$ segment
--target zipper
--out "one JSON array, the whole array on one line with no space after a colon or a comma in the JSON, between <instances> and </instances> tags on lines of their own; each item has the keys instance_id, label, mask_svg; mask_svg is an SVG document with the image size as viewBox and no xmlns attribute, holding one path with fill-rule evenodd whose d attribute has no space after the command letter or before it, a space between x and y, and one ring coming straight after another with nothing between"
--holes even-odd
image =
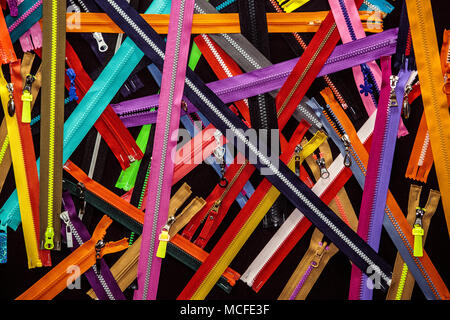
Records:
<instances>
[{"instance_id":1,"label":"zipper","mask_svg":"<svg viewBox=\"0 0 450 320\"><path fill-rule=\"evenodd\" d=\"M349 255L351 252L353 262L361 266L365 270L367 266L373 264L379 267L378 271L381 277L382 288L386 288L390 282L390 269L359 237L355 237L353 231L338 218L302 183L295 176L283 163L279 163L279 168L274 167L272 163L259 152L256 147L241 135L238 130L243 129L245 125L237 119L235 115L214 96L194 74L191 70L187 70L186 85L186 93L190 101L198 104L205 115L218 129L224 132L228 129L235 133L244 144L241 152L245 152L247 148L256 154L260 162L254 166L261 169L265 166L275 174L266 176L274 185L283 190L284 195L299 207L304 209L309 219L313 220L325 233L343 252ZM164 45L149 25L145 23L136 11L124 3L119 6L112 0L108 0L108 3L96 2L118 22L130 38L134 38L140 47L157 66L161 69L164 53L160 48ZM186 288L191 289L191 284L195 282L196 275ZM339 230L339 236L332 230ZM201 273L200 268L197 274Z\"/></svg>"},{"instance_id":2,"label":"zipper","mask_svg":"<svg viewBox=\"0 0 450 320\"><path fill-rule=\"evenodd\" d=\"M66 288L68 283L71 283L71 279L72 273L68 272L74 266L78 266L80 275L84 273L90 268L95 265L97 261L107 254L118 252L128 248L126 237L120 241L104 243L103 239L107 229L112 222L107 216L103 216L93 233L91 239L87 241L77 249L75 250L61 262L51 270L26 291L16 298L16 300L51 300L62 291Z\"/></svg>"},{"instance_id":3,"label":"zipper","mask_svg":"<svg viewBox=\"0 0 450 320\"><path fill-rule=\"evenodd\" d=\"M309 2L309 0L287 0L289 1L281 0L277 0L278 4L283 8L285 12L290 13L299 8L305 4Z\"/></svg>"},{"instance_id":4,"label":"zipper","mask_svg":"<svg viewBox=\"0 0 450 320\"><path fill-rule=\"evenodd\" d=\"M45 23L43 38L43 60L48 60L48 64L43 65L43 73L50 75L44 79L42 86L42 107L41 112L40 187L40 200L41 248L51 250L60 250L60 225L58 220L53 218L59 214L62 195L61 185L62 179L62 170L59 170L62 159L64 110L58 106L62 105L64 100L63 87L65 50L58 50L65 45L65 27L60 21L64 21L65 7L58 5L58 0L53 0L43 5L43 14Z\"/></svg>"},{"instance_id":5,"label":"zipper","mask_svg":"<svg viewBox=\"0 0 450 320\"><path fill-rule=\"evenodd\" d=\"M6 122L10 139L11 147L10 147L18 198L20 199L20 211L23 231L28 262L28 268L41 267L42 265L39 255L36 236L36 231L32 213L32 209L30 195L30 187L27 180L27 170L24 158L24 153L23 142L20 135L17 116L15 108L14 97L14 85L11 83L7 83L2 72L0 70L0 93Z\"/></svg>"},{"instance_id":6,"label":"zipper","mask_svg":"<svg viewBox=\"0 0 450 320\"><path fill-rule=\"evenodd\" d=\"M316 33L328 12L326 11L318 11L316 12L297 12L277 14L269 12L267 13L268 33L292 32L307 33ZM214 16L211 12L199 13L194 15L192 29L192 34L227 34L240 33L239 16L237 13L222 13ZM67 13L67 20L73 19L72 15L77 14L76 18L79 20L79 28L66 28L67 33L123 33L123 30L117 25L104 13ZM168 34L169 17L164 15L154 14L141 14L141 17L160 34ZM370 11L361 11L360 16L365 31L373 33L378 33L383 31L383 20L379 17L373 16Z\"/></svg>"},{"instance_id":7,"label":"zipper","mask_svg":"<svg viewBox=\"0 0 450 320\"><path fill-rule=\"evenodd\" d=\"M337 253L337 249L333 244L328 242L319 231L315 229L311 238L309 248L294 272L278 298L278 300L304 300L332 256Z\"/></svg>"},{"instance_id":8,"label":"zipper","mask_svg":"<svg viewBox=\"0 0 450 320\"><path fill-rule=\"evenodd\" d=\"M448 103L447 98L443 90L442 71L440 62L434 23L430 1L422 0L407 0L406 3L411 30L411 34L414 45L414 51L422 94L422 98L424 102L424 112L426 116L427 126L430 133L430 140L432 152L441 193L448 231L450 232L450 198L448 194L450 187L450 158L447 147L450 140L450 117L448 113Z\"/></svg>"},{"instance_id":9,"label":"zipper","mask_svg":"<svg viewBox=\"0 0 450 320\"><path fill-rule=\"evenodd\" d=\"M298 60L298 58L291 60L258 70L252 71L230 78L212 82L207 85L224 103L230 103L263 93L279 89L286 80L290 72ZM384 55L392 55L395 51L397 29L391 29L380 34L369 36L354 43L342 45L337 47L327 61L318 76L339 71L380 57ZM158 95L153 95L131 100L114 105L113 106L116 112L126 126L138 126L156 122L157 112L151 110L158 106ZM196 111L191 103L187 104L188 113Z\"/></svg>"},{"instance_id":10,"label":"zipper","mask_svg":"<svg viewBox=\"0 0 450 320\"><path fill-rule=\"evenodd\" d=\"M419 207L419 203L422 187L412 184L411 183L409 195L407 220L411 227L414 225L417 218L418 212L421 216L424 212L425 215L421 217L423 230L422 246L424 246L430 223L439 203L440 197L440 193L434 190L430 190L426 205L423 209ZM386 297L387 300L410 300L415 281L408 269L408 267L399 254L397 254L393 274L393 282Z\"/></svg>"}]
</instances>

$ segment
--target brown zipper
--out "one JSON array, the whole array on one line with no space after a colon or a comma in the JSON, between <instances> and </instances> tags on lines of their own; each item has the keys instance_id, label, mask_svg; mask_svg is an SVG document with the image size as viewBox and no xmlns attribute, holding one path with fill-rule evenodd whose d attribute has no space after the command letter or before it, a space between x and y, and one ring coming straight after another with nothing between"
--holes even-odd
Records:
<instances>
[{"instance_id":1,"label":"brown zipper","mask_svg":"<svg viewBox=\"0 0 450 320\"><path fill-rule=\"evenodd\" d=\"M407 267L399 253L397 255L393 271L392 280L386 299L389 300L410 300L414 286L415 281L410 271L407 271ZM425 213L423 216L422 221L424 232L422 243L424 247L431 220L438 206L440 198L440 193L435 190L430 190L425 208ZM422 186L411 184L409 195L407 220L408 224L412 226L414 225L416 214L416 210L419 206L420 197L422 189Z\"/></svg>"}]
</instances>

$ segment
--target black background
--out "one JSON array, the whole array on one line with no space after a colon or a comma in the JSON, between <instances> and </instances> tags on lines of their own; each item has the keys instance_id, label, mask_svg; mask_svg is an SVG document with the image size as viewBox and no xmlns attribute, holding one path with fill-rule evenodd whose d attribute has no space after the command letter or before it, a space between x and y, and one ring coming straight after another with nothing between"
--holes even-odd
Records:
<instances>
[{"instance_id":1,"label":"black background","mask_svg":"<svg viewBox=\"0 0 450 320\"><path fill-rule=\"evenodd\" d=\"M47 272L49 268L28 269L21 225L17 231L8 230L8 263L0 266L0 299L12 300L22 293ZM311 227L257 294L242 281L238 281L230 295L214 286L206 300L276 300L307 249L313 229ZM403 121L411 134L398 140L395 152L390 185L390 189L402 210L406 212L409 189L412 182L404 177L407 164L423 109L422 102L420 98L413 103L410 119ZM330 261L308 296L306 300L347 300L348 294L351 266L345 255L339 251ZM425 249L446 284L450 284L449 238L441 202L431 223ZM173 300L177 297L194 273L194 272L170 256L163 260L157 300ZM242 274L275 232L258 226L230 266ZM176 190L185 180L191 187L194 195L206 198L217 182L217 176L211 167L202 164L189 174L172 189ZM94 179L119 195L123 193L114 186L120 173L120 168L113 155L102 141L101 152L106 164L95 170ZM361 102L350 69L330 76L344 96L364 116L354 125L358 128L367 117ZM81 35L68 33L67 38L81 59L85 68L95 80L102 67ZM443 0L431 0L433 10L439 47L441 47L443 30L448 26L449 1ZM270 34L271 63L275 63L296 57L280 34ZM126 99L144 96L157 93L158 88L148 71L144 69L138 73L145 86ZM379 252L382 257L393 266L396 254L396 249L387 234L383 229ZM91 300L85 293L90 287L86 279L82 277L82 290L64 290L54 300ZM206 247L206 251L210 251L239 211L239 206L235 202L214 236ZM361 202L362 190L352 177L346 185L346 189L352 201L354 209L358 214ZM70 159L87 172L91 154L86 153L87 138ZM114 221L107 233L106 240L115 240L129 236L129 231ZM399 0L389 1L397 7L384 21L384 29L398 26L399 16L401 8ZM195 71L207 82L217 79L202 56ZM421 203L425 204L429 189L439 189L433 167L426 184L414 182L423 186ZM103 214L90 207L83 221L91 232ZM326 0L314 0L301 7L299 11L330 10ZM0 197L0 204L3 204L15 186L11 169ZM321 80L316 80L306 95L320 100L318 92L325 86ZM52 259L54 266L71 252L63 245L62 252L52 252ZM144 12L151 0L131 1L140 12ZM413 301L426 299L416 285L412 297ZM110 47L109 53L113 51L116 35L104 35ZM110 267L120 257L120 253L105 256ZM375 290L373 300L385 300L386 293ZM129 288L124 292L127 298L132 300L133 290ZM285 132L289 133L295 125L296 121L290 121ZM130 128L130 131L136 138L140 128ZM39 151L39 137L35 135L35 149ZM113 102L125 100L123 96L117 95ZM311 38L312 34L304 34L306 40ZM95 136L94 128L88 135ZM210 1L215 5L222 1ZM107 53L105 63L111 57ZM229 11L235 10L237 6L232 6ZM16 52L20 52L20 47L16 46Z\"/></svg>"}]
</instances>

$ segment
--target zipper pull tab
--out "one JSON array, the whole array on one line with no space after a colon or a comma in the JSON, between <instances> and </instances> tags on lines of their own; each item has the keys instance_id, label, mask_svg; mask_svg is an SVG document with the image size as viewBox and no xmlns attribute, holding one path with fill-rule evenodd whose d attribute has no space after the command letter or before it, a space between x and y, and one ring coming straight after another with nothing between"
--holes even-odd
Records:
<instances>
[{"instance_id":1,"label":"zipper pull tab","mask_svg":"<svg viewBox=\"0 0 450 320\"><path fill-rule=\"evenodd\" d=\"M403 98L402 113L404 118L407 119L409 118L411 109L408 98L410 91L411 93L412 87L411 85L407 85L405 89L404 97Z\"/></svg>"},{"instance_id":2,"label":"zipper pull tab","mask_svg":"<svg viewBox=\"0 0 450 320\"><path fill-rule=\"evenodd\" d=\"M65 211L60 214L60 218L62 219L65 224L66 234L66 238L67 248L73 248L73 237L72 230L70 226L70 222L68 213L69 212Z\"/></svg>"},{"instance_id":3,"label":"zipper pull tab","mask_svg":"<svg viewBox=\"0 0 450 320\"><path fill-rule=\"evenodd\" d=\"M78 100L78 97L76 92L75 81L76 76L75 72L72 68L68 68L66 72L67 76L68 76L71 83L69 90L69 101Z\"/></svg>"},{"instance_id":4,"label":"zipper pull tab","mask_svg":"<svg viewBox=\"0 0 450 320\"><path fill-rule=\"evenodd\" d=\"M389 106L392 107L398 107L397 99L395 91L399 77L397 76L391 75L390 78L390 97Z\"/></svg>"},{"instance_id":5,"label":"zipper pull tab","mask_svg":"<svg viewBox=\"0 0 450 320\"><path fill-rule=\"evenodd\" d=\"M96 256L96 273L99 274L101 273L101 249L105 247L105 243L103 240L99 240L95 246Z\"/></svg>"},{"instance_id":6,"label":"zipper pull tab","mask_svg":"<svg viewBox=\"0 0 450 320\"><path fill-rule=\"evenodd\" d=\"M328 251L328 247L326 242L322 243L323 242L319 242L319 249L318 247L313 258L310 265L314 268L317 268L319 265L325 251Z\"/></svg>"},{"instance_id":7,"label":"zipper pull tab","mask_svg":"<svg viewBox=\"0 0 450 320\"><path fill-rule=\"evenodd\" d=\"M351 166L352 162L351 156L350 153L350 143L349 138L347 134L344 134L341 138L341 139L343 142L345 147L344 166L349 167Z\"/></svg>"},{"instance_id":8,"label":"zipper pull tab","mask_svg":"<svg viewBox=\"0 0 450 320\"><path fill-rule=\"evenodd\" d=\"M424 230L422 226L422 222L423 214L424 216L426 210L423 208L417 207L416 210L416 216L412 233L414 236L414 256L417 257L422 257L423 255L423 251L422 238L424 234Z\"/></svg>"},{"instance_id":9,"label":"zipper pull tab","mask_svg":"<svg viewBox=\"0 0 450 320\"><path fill-rule=\"evenodd\" d=\"M326 179L328 178L330 174L329 173L326 167L325 160L322 156L322 154L320 154L320 158L317 158L316 156L316 162L319 167L320 171L320 174L321 178Z\"/></svg>"},{"instance_id":10,"label":"zipper pull tab","mask_svg":"<svg viewBox=\"0 0 450 320\"><path fill-rule=\"evenodd\" d=\"M33 99L33 97L31 93L32 85L35 80L35 76L28 74L25 80L25 84L23 89L23 93L21 97L21 99L23 103L22 114L22 122L25 123L30 123L31 121L31 103Z\"/></svg>"},{"instance_id":11,"label":"zipper pull tab","mask_svg":"<svg viewBox=\"0 0 450 320\"><path fill-rule=\"evenodd\" d=\"M300 176L300 165L301 167L300 158L301 160L300 154L303 149L301 145L299 143L295 148L295 174L298 176Z\"/></svg>"},{"instance_id":12,"label":"zipper pull tab","mask_svg":"<svg viewBox=\"0 0 450 320\"><path fill-rule=\"evenodd\" d=\"M8 83L6 86L9 93L9 99L7 109L8 109L8 113L10 117L13 117L15 113L15 105L13 97L14 90L14 86L12 83Z\"/></svg>"},{"instance_id":13,"label":"zipper pull tab","mask_svg":"<svg viewBox=\"0 0 450 320\"><path fill-rule=\"evenodd\" d=\"M93 35L94 38L97 42L98 46L98 50L101 52L105 52L108 50L108 46L104 40L104 39L101 33L97 32L94 32Z\"/></svg>"},{"instance_id":14,"label":"zipper pull tab","mask_svg":"<svg viewBox=\"0 0 450 320\"><path fill-rule=\"evenodd\" d=\"M52 250L54 247L54 229L52 226L48 226L45 232L45 239L44 248L48 250Z\"/></svg>"},{"instance_id":15,"label":"zipper pull tab","mask_svg":"<svg viewBox=\"0 0 450 320\"><path fill-rule=\"evenodd\" d=\"M156 255L156 257L163 258L161 259L165 258L166 254L167 244L170 239L170 237L169 233L170 229L175 222L177 217L173 216L169 216L168 220L164 226L163 227L161 232L159 236L159 243Z\"/></svg>"},{"instance_id":16,"label":"zipper pull tab","mask_svg":"<svg viewBox=\"0 0 450 320\"><path fill-rule=\"evenodd\" d=\"M7 261L7 228L6 224L4 227L0 222L0 264L6 263Z\"/></svg>"}]
</instances>

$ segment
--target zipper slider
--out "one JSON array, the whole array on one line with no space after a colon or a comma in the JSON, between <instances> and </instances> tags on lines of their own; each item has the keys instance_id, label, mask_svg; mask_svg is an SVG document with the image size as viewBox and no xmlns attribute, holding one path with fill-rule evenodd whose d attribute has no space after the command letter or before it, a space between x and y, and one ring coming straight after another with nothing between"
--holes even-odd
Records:
<instances>
[{"instance_id":1,"label":"zipper slider","mask_svg":"<svg viewBox=\"0 0 450 320\"><path fill-rule=\"evenodd\" d=\"M14 90L14 86L13 83L8 83L6 86L7 89L9 93L9 99L7 109L8 109L8 113L10 117L13 117L15 113L15 105L13 97Z\"/></svg>"},{"instance_id":2,"label":"zipper slider","mask_svg":"<svg viewBox=\"0 0 450 320\"><path fill-rule=\"evenodd\" d=\"M44 248L48 250L52 250L54 247L54 230L53 226L47 226L47 228L45 232L45 239Z\"/></svg>"},{"instance_id":3,"label":"zipper slider","mask_svg":"<svg viewBox=\"0 0 450 320\"><path fill-rule=\"evenodd\" d=\"M349 138L347 134L343 134L345 135L342 135L341 139L343 142L345 147L344 166L349 167L350 167L352 162L350 152L350 142Z\"/></svg>"},{"instance_id":4,"label":"zipper slider","mask_svg":"<svg viewBox=\"0 0 450 320\"><path fill-rule=\"evenodd\" d=\"M414 236L414 256L417 257L422 257L423 255L423 251L422 238L424 235L424 231L422 222L423 214L424 216L426 210L424 208L416 207L416 216L412 233Z\"/></svg>"},{"instance_id":5,"label":"zipper slider","mask_svg":"<svg viewBox=\"0 0 450 320\"><path fill-rule=\"evenodd\" d=\"M97 42L98 46L98 50L101 52L105 52L108 50L108 46L104 40L102 33L98 32L94 32L93 35L94 38Z\"/></svg>"},{"instance_id":6,"label":"zipper slider","mask_svg":"<svg viewBox=\"0 0 450 320\"><path fill-rule=\"evenodd\" d=\"M96 273L99 274L101 273L101 250L105 247L105 243L102 238L101 240L98 241L95 246L96 256Z\"/></svg>"},{"instance_id":7,"label":"zipper slider","mask_svg":"<svg viewBox=\"0 0 450 320\"><path fill-rule=\"evenodd\" d=\"M31 93L32 85L36 78L32 75L28 73L25 80L25 84L23 89L23 93L21 97L22 103L23 101L22 116L22 122L25 123L30 123L31 121L31 103L33 99L33 97Z\"/></svg>"},{"instance_id":8,"label":"zipper slider","mask_svg":"<svg viewBox=\"0 0 450 320\"><path fill-rule=\"evenodd\" d=\"M69 101L78 100L78 97L76 92L75 81L76 75L75 71L71 68L68 68L66 72L71 84L69 90Z\"/></svg>"},{"instance_id":9,"label":"zipper slider","mask_svg":"<svg viewBox=\"0 0 450 320\"><path fill-rule=\"evenodd\" d=\"M171 227L174 223L176 221L176 217L171 215L168 219L168 220L164 226L163 227L161 232L159 236L159 243L156 255L156 257L162 258L162 259L166 257L167 244L170 240L170 237L169 232Z\"/></svg>"},{"instance_id":10,"label":"zipper slider","mask_svg":"<svg viewBox=\"0 0 450 320\"><path fill-rule=\"evenodd\" d=\"M329 173L326 167L325 160L322 156L322 154L321 153L319 158L315 157L316 162L319 167L320 171L320 174L321 178L326 179L328 178L330 174Z\"/></svg>"},{"instance_id":11,"label":"zipper slider","mask_svg":"<svg viewBox=\"0 0 450 320\"><path fill-rule=\"evenodd\" d=\"M408 119L410 115L410 109L411 111L410 105L408 100L408 96L412 89L412 87L411 85L407 85L405 88L405 90L403 100L402 112L405 119Z\"/></svg>"},{"instance_id":12,"label":"zipper slider","mask_svg":"<svg viewBox=\"0 0 450 320\"><path fill-rule=\"evenodd\" d=\"M299 143L295 148L295 158L294 156L295 162L295 174L298 176L300 176L300 165L301 167L300 158L301 160L300 154L303 149L303 148Z\"/></svg>"},{"instance_id":13,"label":"zipper slider","mask_svg":"<svg viewBox=\"0 0 450 320\"><path fill-rule=\"evenodd\" d=\"M72 230L70 226L70 222L69 218L68 211L63 211L65 212L61 212L60 217L62 219L65 224L66 232L66 237L67 247L69 248L73 248L73 237Z\"/></svg>"},{"instance_id":14,"label":"zipper slider","mask_svg":"<svg viewBox=\"0 0 450 320\"><path fill-rule=\"evenodd\" d=\"M395 91L399 78L398 76L391 75L390 78L390 99L389 106L392 107L398 107L397 99Z\"/></svg>"},{"instance_id":15,"label":"zipper slider","mask_svg":"<svg viewBox=\"0 0 450 320\"><path fill-rule=\"evenodd\" d=\"M326 250L327 251L328 251L328 247L326 242L322 243L323 242L319 242L319 249L318 247L313 258L310 265L314 268L316 268L318 267L323 256Z\"/></svg>"}]
</instances>

